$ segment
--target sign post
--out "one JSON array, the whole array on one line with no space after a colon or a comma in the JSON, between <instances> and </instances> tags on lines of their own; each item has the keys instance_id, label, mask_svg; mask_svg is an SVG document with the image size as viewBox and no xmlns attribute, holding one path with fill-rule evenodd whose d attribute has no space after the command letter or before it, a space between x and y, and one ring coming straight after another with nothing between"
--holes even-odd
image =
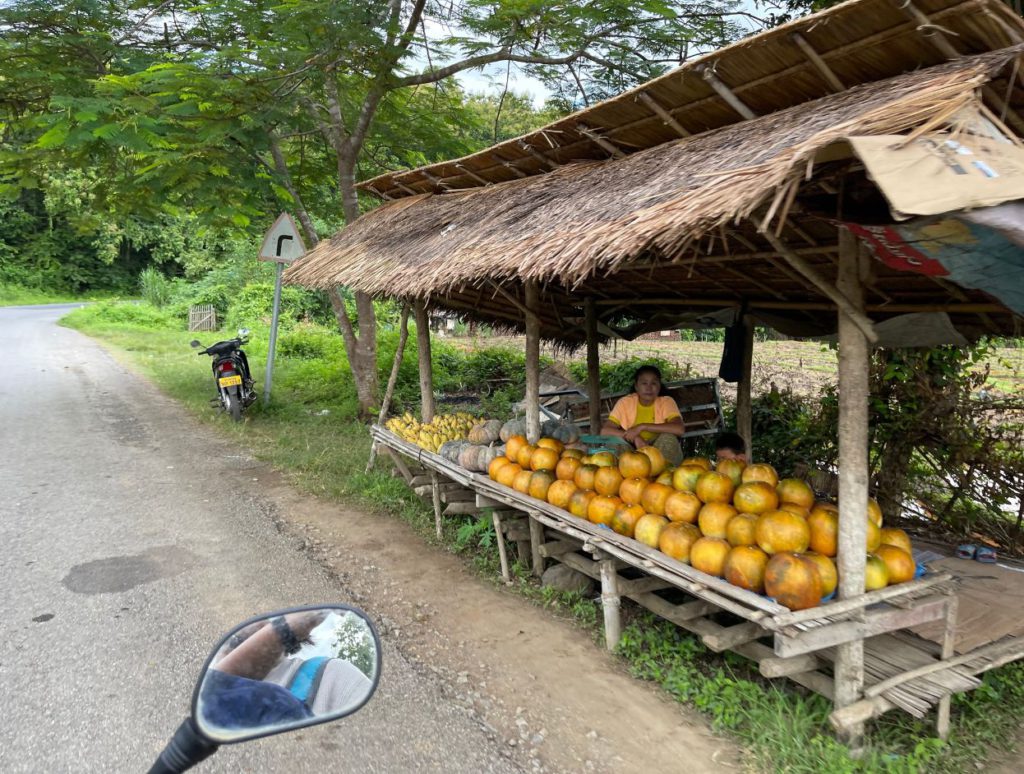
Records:
<instances>
[{"instance_id":1,"label":"sign post","mask_svg":"<svg viewBox=\"0 0 1024 774\"><path fill-rule=\"evenodd\" d=\"M277 263L277 269L273 301L272 320L265 374L264 405L269 405L272 385L273 365L275 356L283 272L285 265L304 256L306 252L305 245L293 219L288 213L281 213L265 236L260 251L259 260Z\"/></svg>"}]
</instances>

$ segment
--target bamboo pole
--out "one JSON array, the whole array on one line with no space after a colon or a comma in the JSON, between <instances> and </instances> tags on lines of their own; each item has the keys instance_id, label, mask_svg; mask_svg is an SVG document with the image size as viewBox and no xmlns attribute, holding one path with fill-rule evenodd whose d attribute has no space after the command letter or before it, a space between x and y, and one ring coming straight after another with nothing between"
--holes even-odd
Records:
<instances>
[{"instance_id":1,"label":"bamboo pole","mask_svg":"<svg viewBox=\"0 0 1024 774\"><path fill-rule=\"evenodd\" d=\"M402 309L399 327L400 335L393 364L378 417L377 424L383 426L389 410L401 364L408 335L409 304L405 303ZM365 473L369 473L374 466L377 452L377 445L375 440L371 446L369 458Z\"/></svg>"},{"instance_id":2,"label":"bamboo pole","mask_svg":"<svg viewBox=\"0 0 1024 774\"><path fill-rule=\"evenodd\" d=\"M839 525L838 566L840 599L849 599L864 593L867 500L868 496L868 388L869 344L864 332L853 316L841 309L838 316L839 359L838 368L839 394ZM861 697L864 679L864 640L838 645L835 667L835 706L839 709L857 702ZM858 314L863 304L863 292L859 277L859 261L862 248L855 237L840 227L838 290ZM851 725L843 731L844 740L855 752L862 743L864 728L862 723Z\"/></svg>"},{"instance_id":3,"label":"bamboo pole","mask_svg":"<svg viewBox=\"0 0 1024 774\"><path fill-rule=\"evenodd\" d=\"M618 645L621 638L622 629L621 622L621 600L618 588L618 575L615 560L610 558L605 558L600 560L601 597L604 621L605 644L608 651L614 652Z\"/></svg>"},{"instance_id":4,"label":"bamboo pole","mask_svg":"<svg viewBox=\"0 0 1024 774\"><path fill-rule=\"evenodd\" d=\"M539 380L540 354L540 325L537 313L539 306L539 291L535 281L531 280L524 284L526 313L525 318L526 350L526 387L525 404L527 437L530 443L535 443L540 439Z\"/></svg>"},{"instance_id":5,"label":"bamboo pole","mask_svg":"<svg viewBox=\"0 0 1024 774\"><path fill-rule=\"evenodd\" d=\"M414 304L417 333L417 341L421 399L421 414L423 423L429 423L433 421L435 411L433 389L430 330L429 325L429 319L424 301L420 300Z\"/></svg>"},{"instance_id":6,"label":"bamboo pole","mask_svg":"<svg viewBox=\"0 0 1024 774\"><path fill-rule=\"evenodd\" d=\"M596 306L592 297L586 297L585 302L585 313L587 352L588 389L589 411L589 432L593 435L599 434L601 427L601 404L600 361L598 341Z\"/></svg>"},{"instance_id":7,"label":"bamboo pole","mask_svg":"<svg viewBox=\"0 0 1024 774\"><path fill-rule=\"evenodd\" d=\"M737 388L736 418L737 432L743 439L746 446L747 459L753 462L752 425L752 358L754 338L754 323L749 315L743 315L740 322L744 328L742 362L741 373Z\"/></svg>"}]
</instances>

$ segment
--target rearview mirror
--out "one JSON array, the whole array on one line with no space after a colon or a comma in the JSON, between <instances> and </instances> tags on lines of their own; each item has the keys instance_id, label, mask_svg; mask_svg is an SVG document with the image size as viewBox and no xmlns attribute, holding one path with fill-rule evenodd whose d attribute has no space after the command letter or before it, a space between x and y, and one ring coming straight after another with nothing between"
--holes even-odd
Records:
<instances>
[{"instance_id":1,"label":"rearview mirror","mask_svg":"<svg viewBox=\"0 0 1024 774\"><path fill-rule=\"evenodd\" d=\"M240 328L238 331L238 337L243 338L248 337L251 331L247 328Z\"/></svg>"},{"instance_id":2,"label":"rearview mirror","mask_svg":"<svg viewBox=\"0 0 1024 774\"><path fill-rule=\"evenodd\" d=\"M190 346L193 348L197 348L201 346L201 344L198 340L194 339L190 341Z\"/></svg>"},{"instance_id":3,"label":"rearview mirror","mask_svg":"<svg viewBox=\"0 0 1024 774\"><path fill-rule=\"evenodd\" d=\"M261 616L234 627L212 652L205 665L193 697L192 716L196 727L207 739L218 744L232 743L320 724L349 715L361 708L375 692L380 678L381 653L379 636L364 612L345 605L294 608Z\"/></svg>"}]
</instances>

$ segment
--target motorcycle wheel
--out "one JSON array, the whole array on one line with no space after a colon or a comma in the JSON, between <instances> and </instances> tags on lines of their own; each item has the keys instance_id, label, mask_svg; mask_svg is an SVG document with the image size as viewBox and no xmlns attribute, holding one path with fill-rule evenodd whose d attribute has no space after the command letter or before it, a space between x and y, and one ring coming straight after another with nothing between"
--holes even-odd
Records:
<instances>
[{"instance_id":1,"label":"motorcycle wheel","mask_svg":"<svg viewBox=\"0 0 1024 774\"><path fill-rule=\"evenodd\" d=\"M238 390L230 390L225 393L224 398L226 404L226 408L230 414L233 422L240 422L242 418L242 406L240 396Z\"/></svg>"}]
</instances>

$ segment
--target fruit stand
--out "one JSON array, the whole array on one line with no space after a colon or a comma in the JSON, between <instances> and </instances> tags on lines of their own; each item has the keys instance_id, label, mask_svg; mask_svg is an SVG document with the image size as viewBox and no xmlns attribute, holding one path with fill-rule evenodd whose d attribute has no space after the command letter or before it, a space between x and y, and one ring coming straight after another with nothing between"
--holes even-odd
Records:
<instances>
[{"instance_id":1,"label":"fruit stand","mask_svg":"<svg viewBox=\"0 0 1024 774\"><path fill-rule=\"evenodd\" d=\"M598 343L611 337L714 322L740 331L743 347L737 403L737 429L750 444L750 363L755 323L797 336L838 335L839 487L835 540L836 598L820 605L822 572L786 557L807 548L774 549L774 532L754 541L777 571L816 578L818 600L805 605L796 594L787 606L741 586L668 554L663 546L621 534L588 513L591 500L615 496L590 491L571 512L529 492L532 481L495 481L501 469L474 472L377 424L372 430L375 446L389 455L403 479L433 501L436 517L476 510L490 517L539 575L546 562L561 562L600 581L608 647L618 640L623 596L698 635L714 650L732 650L756 661L763 675L790 679L834 700L833 722L845 740L856 746L866 720L896 707L920 717L937 705L939 735L948 732L950 695L979 685L976 674L1024 655L1023 631L954 656L957 590L949 573L935 572L869 591L876 568L864 553L876 543L869 510L867 376L870 347L964 342L983 334L1018 335L1024 309L1014 236L976 221L974 211L1024 199L1021 133L1024 95L1017 77L1024 51L1024 22L997 2L858 0L752 37L534 133L461 160L380 176L361 189L386 201L289 269L287 281L321 289L339 286L414 303L420 318L428 306L526 334L526 444L540 443L539 346L541 339L587 348L588 395L600 395ZM784 499L765 509L730 492L725 501L710 491L700 505L718 502L767 524L790 522ZM418 325L423 423L434 419L428 329ZM939 626L939 636L928 641L907 632L924 625ZM515 474L540 472L517 456ZM590 401L591 427L599 425L600 402ZM987 179L967 183L964 164ZM498 540L504 574L509 572L504 540ZM723 557L741 545L710 546ZM974 252L986 256L984 272L972 263ZM645 486L690 491L654 481Z\"/></svg>"}]
</instances>

